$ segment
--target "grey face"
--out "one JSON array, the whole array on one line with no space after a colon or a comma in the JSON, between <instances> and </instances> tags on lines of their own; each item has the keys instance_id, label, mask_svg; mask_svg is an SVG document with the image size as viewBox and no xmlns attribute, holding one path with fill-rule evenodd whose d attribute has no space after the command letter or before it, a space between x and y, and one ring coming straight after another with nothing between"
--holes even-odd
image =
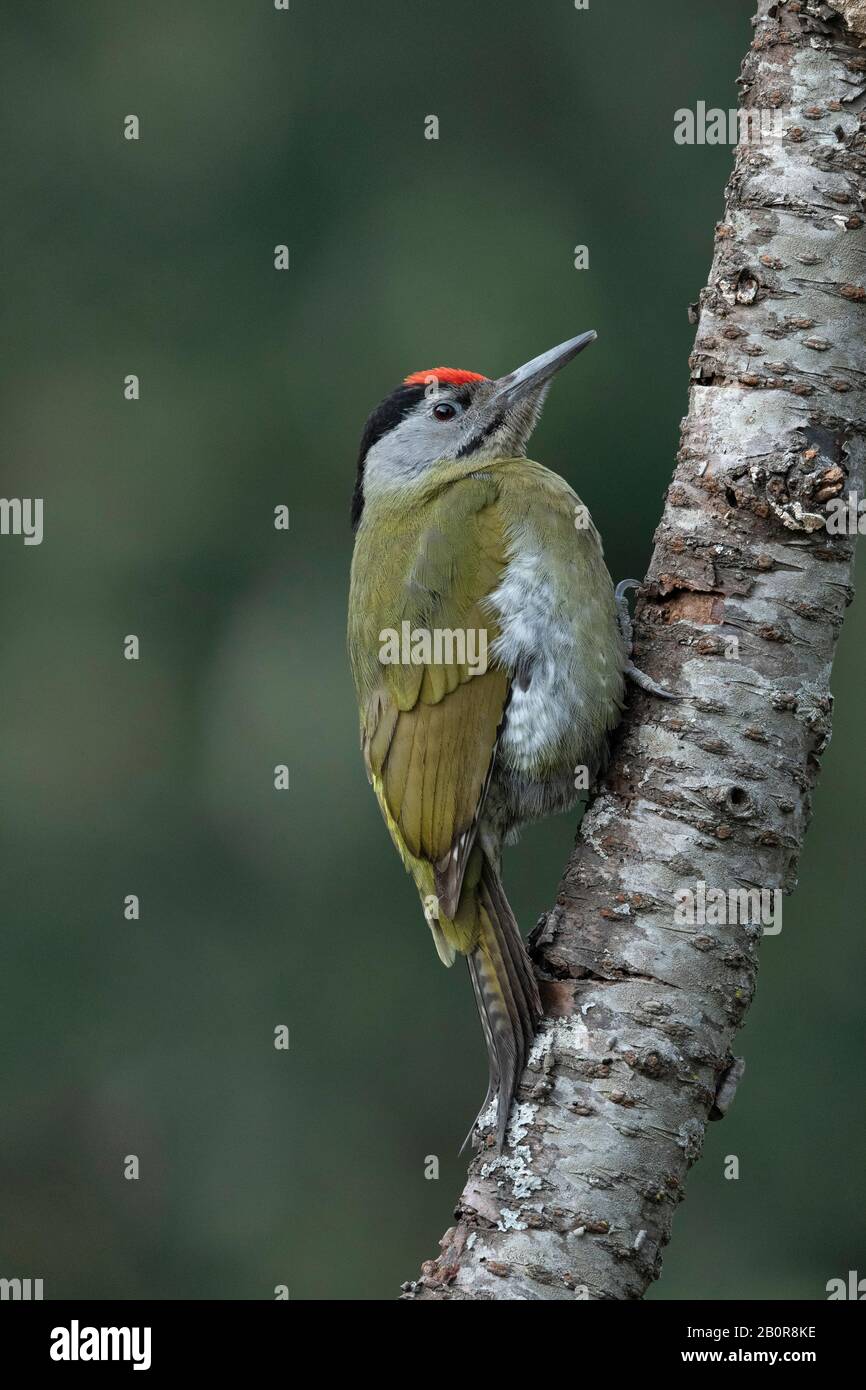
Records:
<instances>
[{"instance_id":1,"label":"grey face","mask_svg":"<svg viewBox=\"0 0 866 1390\"><path fill-rule=\"evenodd\" d=\"M512 404L495 401L497 383L490 381L464 386L437 385L396 425L374 445L367 454L365 472L365 491L390 482L408 481L438 462L472 456L477 459L522 456L539 415L547 384Z\"/></svg>"},{"instance_id":2,"label":"grey face","mask_svg":"<svg viewBox=\"0 0 866 1390\"><path fill-rule=\"evenodd\" d=\"M458 385L441 383L432 377L424 392L416 387L407 400L405 387L389 398L368 421L369 447L363 448L353 517L357 523L365 498L410 484L437 463L465 458L482 463L487 459L524 456L554 374L594 339L596 333L590 332L559 345L498 380L480 380ZM384 431L376 429L377 421L388 426Z\"/></svg>"}]
</instances>

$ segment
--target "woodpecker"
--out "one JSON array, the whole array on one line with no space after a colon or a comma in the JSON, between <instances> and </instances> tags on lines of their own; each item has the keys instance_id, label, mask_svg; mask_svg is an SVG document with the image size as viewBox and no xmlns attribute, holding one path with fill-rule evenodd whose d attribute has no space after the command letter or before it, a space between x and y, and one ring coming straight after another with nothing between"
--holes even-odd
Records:
<instances>
[{"instance_id":1,"label":"woodpecker","mask_svg":"<svg viewBox=\"0 0 866 1390\"><path fill-rule=\"evenodd\" d=\"M501 849L529 821L571 808L605 761L608 736L620 719L630 654L599 535L583 503L564 479L525 455L553 376L596 338L592 330L567 341L500 378L443 367L411 373L368 417L361 441L352 510L355 541L350 584L348 647L360 714L361 743L366 769L396 848L416 885L437 952L446 967L466 956L488 1051L488 1092L470 1135L475 1133L496 1098L495 1149L505 1144L510 1107L542 1012L536 979L501 880Z\"/></svg>"}]
</instances>

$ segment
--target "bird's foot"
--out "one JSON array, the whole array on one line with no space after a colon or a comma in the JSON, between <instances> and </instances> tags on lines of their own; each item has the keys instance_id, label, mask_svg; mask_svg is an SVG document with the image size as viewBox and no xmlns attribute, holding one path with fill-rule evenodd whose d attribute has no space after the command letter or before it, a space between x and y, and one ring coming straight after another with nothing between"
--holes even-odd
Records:
<instances>
[{"instance_id":1,"label":"bird's foot","mask_svg":"<svg viewBox=\"0 0 866 1390\"><path fill-rule=\"evenodd\" d=\"M624 668L625 677L647 692L663 699L678 700L682 698L659 685L650 677L635 666L631 659L633 648L633 626L627 596L629 590L641 588L639 581L632 579L627 579L620 582L615 588L615 598L618 623L626 650L627 658Z\"/></svg>"},{"instance_id":2,"label":"bird's foot","mask_svg":"<svg viewBox=\"0 0 866 1390\"><path fill-rule=\"evenodd\" d=\"M661 686L645 673L635 666L629 659L624 666L624 673L627 678L644 690L660 698L677 701L683 698Z\"/></svg>"}]
</instances>

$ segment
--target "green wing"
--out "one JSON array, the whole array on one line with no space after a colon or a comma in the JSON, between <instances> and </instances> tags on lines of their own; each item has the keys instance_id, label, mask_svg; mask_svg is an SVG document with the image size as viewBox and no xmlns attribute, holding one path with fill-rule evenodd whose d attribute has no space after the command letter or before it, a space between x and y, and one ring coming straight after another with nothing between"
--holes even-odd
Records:
<instances>
[{"instance_id":1,"label":"green wing","mask_svg":"<svg viewBox=\"0 0 866 1390\"><path fill-rule=\"evenodd\" d=\"M367 615L357 615L350 638L361 706L362 744L368 771L393 838L422 891L432 886L446 917L454 917L508 697L509 677L494 661L491 650L499 629L486 601L497 585L505 563L505 536L494 479L463 479L423 508L423 521L410 537L400 537L401 580L388 593L376 587L375 557L381 541L371 529L353 577L353 614L358 587L375 598ZM420 664L381 664L378 660L381 632L387 628L400 632L405 621L412 631L473 632L486 635L488 666L482 674L473 674L468 660L434 660ZM369 653L375 645L375 670Z\"/></svg>"}]
</instances>

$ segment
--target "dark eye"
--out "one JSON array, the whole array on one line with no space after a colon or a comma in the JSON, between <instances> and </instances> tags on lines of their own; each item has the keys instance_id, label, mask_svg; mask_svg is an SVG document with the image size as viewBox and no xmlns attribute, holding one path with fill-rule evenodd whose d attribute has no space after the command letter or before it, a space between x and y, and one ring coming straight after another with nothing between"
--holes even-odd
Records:
<instances>
[{"instance_id":1,"label":"dark eye","mask_svg":"<svg viewBox=\"0 0 866 1390\"><path fill-rule=\"evenodd\" d=\"M432 410L432 414L438 421L445 421L453 419L458 413L455 405L446 401L436 403Z\"/></svg>"}]
</instances>

